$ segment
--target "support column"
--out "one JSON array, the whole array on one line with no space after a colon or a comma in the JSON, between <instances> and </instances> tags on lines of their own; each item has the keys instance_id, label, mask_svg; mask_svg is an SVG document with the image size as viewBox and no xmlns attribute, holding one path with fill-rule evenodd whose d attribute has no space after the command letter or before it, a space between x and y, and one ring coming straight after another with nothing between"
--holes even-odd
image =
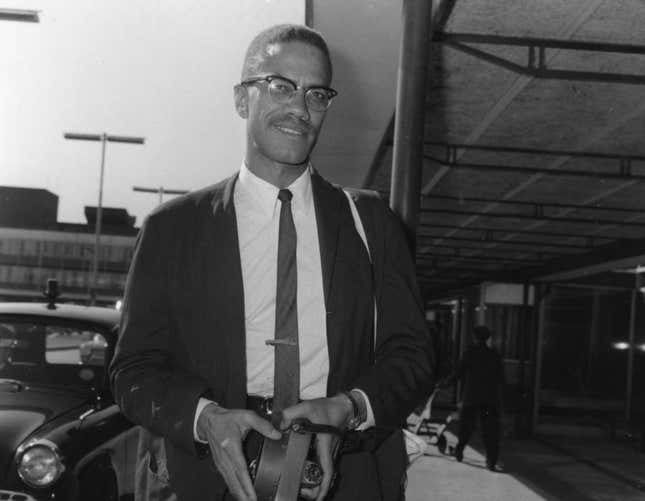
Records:
<instances>
[{"instance_id":1,"label":"support column","mask_svg":"<svg viewBox=\"0 0 645 501\"><path fill-rule=\"evenodd\" d=\"M625 417L626 422L630 422L632 404L633 382L635 343L636 320L640 288L642 285L641 274L635 274L635 284L631 296L629 332L627 359L626 388Z\"/></svg>"},{"instance_id":2,"label":"support column","mask_svg":"<svg viewBox=\"0 0 645 501\"><path fill-rule=\"evenodd\" d=\"M606 301L607 294L603 289L593 288L593 294L592 305L589 343L587 349L587 362L584 374L584 382L586 390L590 389L592 382L592 376L595 372L594 367L598 344L601 338L602 322L602 313L604 312L603 305Z\"/></svg>"},{"instance_id":3,"label":"support column","mask_svg":"<svg viewBox=\"0 0 645 501\"><path fill-rule=\"evenodd\" d=\"M530 284L525 282L522 286L522 303L519 318L520 331L517 338L519 359L519 372L518 385L523 395L527 395L528 391L526 380L526 357L530 328L528 321L529 295Z\"/></svg>"},{"instance_id":4,"label":"support column","mask_svg":"<svg viewBox=\"0 0 645 501\"><path fill-rule=\"evenodd\" d=\"M536 302L538 306L537 331L535 353L535 368L534 379L533 402L532 431L535 433L537 429L539 412L539 404L540 402L539 395L541 383L542 361L542 346L543 346L547 315L546 314L549 297L548 285L540 284L536 289Z\"/></svg>"},{"instance_id":5,"label":"support column","mask_svg":"<svg viewBox=\"0 0 645 501\"><path fill-rule=\"evenodd\" d=\"M456 370L460 361L462 344L461 332L463 321L462 317L463 315L464 301L461 295L456 301L456 303L453 307L453 322L451 335L452 337L452 351L451 355L452 359L452 371ZM453 393L454 398L452 403L457 404L458 400L458 393L455 389Z\"/></svg>"},{"instance_id":6,"label":"support column","mask_svg":"<svg viewBox=\"0 0 645 501\"><path fill-rule=\"evenodd\" d=\"M427 85L427 73L431 25L432 0L403 0L402 19L402 38L400 48L394 132L393 162L391 178L390 207L402 218L412 252L416 247L416 230L418 225L423 155L425 111L425 100Z\"/></svg>"}]
</instances>

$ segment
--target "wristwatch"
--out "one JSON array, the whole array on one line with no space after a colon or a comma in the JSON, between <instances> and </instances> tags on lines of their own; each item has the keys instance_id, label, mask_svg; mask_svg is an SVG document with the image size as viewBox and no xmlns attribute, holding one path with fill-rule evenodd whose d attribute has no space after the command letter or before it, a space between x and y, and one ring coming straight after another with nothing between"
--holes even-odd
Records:
<instances>
[{"instance_id":1,"label":"wristwatch","mask_svg":"<svg viewBox=\"0 0 645 501\"><path fill-rule=\"evenodd\" d=\"M350 401L352 405L352 416L346 425L349 430L354 430L357 428L367 420L367 407L363 396L361 392L357 390L348 391L342 392Z\"/></svg>"}]
</instances>

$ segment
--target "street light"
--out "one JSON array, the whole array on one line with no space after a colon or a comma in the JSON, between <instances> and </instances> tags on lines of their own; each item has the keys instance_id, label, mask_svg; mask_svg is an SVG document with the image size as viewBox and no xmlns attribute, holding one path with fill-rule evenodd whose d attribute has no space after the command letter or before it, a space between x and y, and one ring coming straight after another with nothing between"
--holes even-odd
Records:
<instances>
[{"instance_id":1,"label":"street light","mask_svg":"<svg viewBox=\"0 0 645 501\"><path fill-rule=\"evenodd\" d=\"M110 135L106 133L98 134L89 134L73 133L65 132L63 138L71 140L98 141L102 143L99 190L98 202L95 225L95 240L93 261L92 265L91 288L90 304L94 305L96 300L96 296L98 272L98 266L102 220L102 201L105 158L106 142L114 142L134 144L144 144L145 138L141 137L123 136Z\"/></svg>"},{"instance_id":2,"label":"street light","mask_svg":"<svg viewBox=\"0 0 645 501\"><path fill-rule=\"evenodd\" d=\"M28 22L32 22L39 23L39 18L38 11L34 10L14 9L0 8L0 20L17 21Z\"/></svg>"},{"instance_id":3,"label":"street light","mask_svg":"<svg viewBox=\"0 0 645 501\"><path fill-rule=\"evenodd\" d=\"M133 191L141 192L154 193L159 193L159 204L161 204L163 200L163 194L180 195L188 193L188 190L166 189L162 186L158 188L151 188L145 187L133 186Z\"/></svg>"}]
</instances>

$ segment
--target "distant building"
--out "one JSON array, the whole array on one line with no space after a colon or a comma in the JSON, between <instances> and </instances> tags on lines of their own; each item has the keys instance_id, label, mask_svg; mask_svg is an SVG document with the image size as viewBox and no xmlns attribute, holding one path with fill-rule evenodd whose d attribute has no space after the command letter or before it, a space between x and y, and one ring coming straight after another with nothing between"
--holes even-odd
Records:
<instances>
[{"instance_id":1,"label":"distant building","mask_svg":"<svg viewBox=\"0 0 645 501\"><path fill-rule=\"evenodd\" d=\"M47 190L27 188L0 186L0 300L31 300L41 298L47 279L54 278L58 280L63 300L83 303L89 301L91 290L91 274L95 242L96 207L85 207L86 224L57 223L58 197ZM96 304L113 304L122 297L127 273L138 229L134 226L135 218L122 208L103 208L100 253L97 282Z\"/></svg>"}]
</instances>

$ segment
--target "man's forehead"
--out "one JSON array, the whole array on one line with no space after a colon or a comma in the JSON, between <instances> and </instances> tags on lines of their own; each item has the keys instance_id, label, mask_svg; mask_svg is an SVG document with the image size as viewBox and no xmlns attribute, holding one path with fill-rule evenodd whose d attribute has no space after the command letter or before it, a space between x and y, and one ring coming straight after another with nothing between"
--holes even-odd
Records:
<instances>
[{"instance_id":1,"label":"man's forehead","mask_svg":"<svg viewBox=\"0 0 645 501\"><path fill-rule=\"evenodd\" d=\"M316 46L299 40L292 40L294 41L268 43L262 52L262 58L265 60L269 60L283 56L301 55L304 57L310 58L312 54L319 55L322 60L324 60L325 56L322 50Z\"/></svg>"},{"instance_id":2,"label":"man's forehead","mask_svg":"<svg viewBox=\"0 0 645 501\"><path fill-rule=\"evenodd\" d=\"M277 56L281 50L281 48L282 48L280 43L271 43L266 46L265 52L266 56L270 57Z\"/></svg>"},{"instance_id":3,"label":"man's forehead","mask_svg":"<svg viewBox=\"0 0 645 501\"><path fill-rule=\"evenodd\" d=\"M302 71L305 70L308 76L317 80L327 80L329 77L329 67L327 59L322 50L313 45L298 41L292 41L290 42L278 42L268 44L262 52L262 56L258 62L258 70L268 73L276 72L288 77L294 77L301 76ZM294 74L290 75L292 70Z\"/></svg>"}]
</instances>

